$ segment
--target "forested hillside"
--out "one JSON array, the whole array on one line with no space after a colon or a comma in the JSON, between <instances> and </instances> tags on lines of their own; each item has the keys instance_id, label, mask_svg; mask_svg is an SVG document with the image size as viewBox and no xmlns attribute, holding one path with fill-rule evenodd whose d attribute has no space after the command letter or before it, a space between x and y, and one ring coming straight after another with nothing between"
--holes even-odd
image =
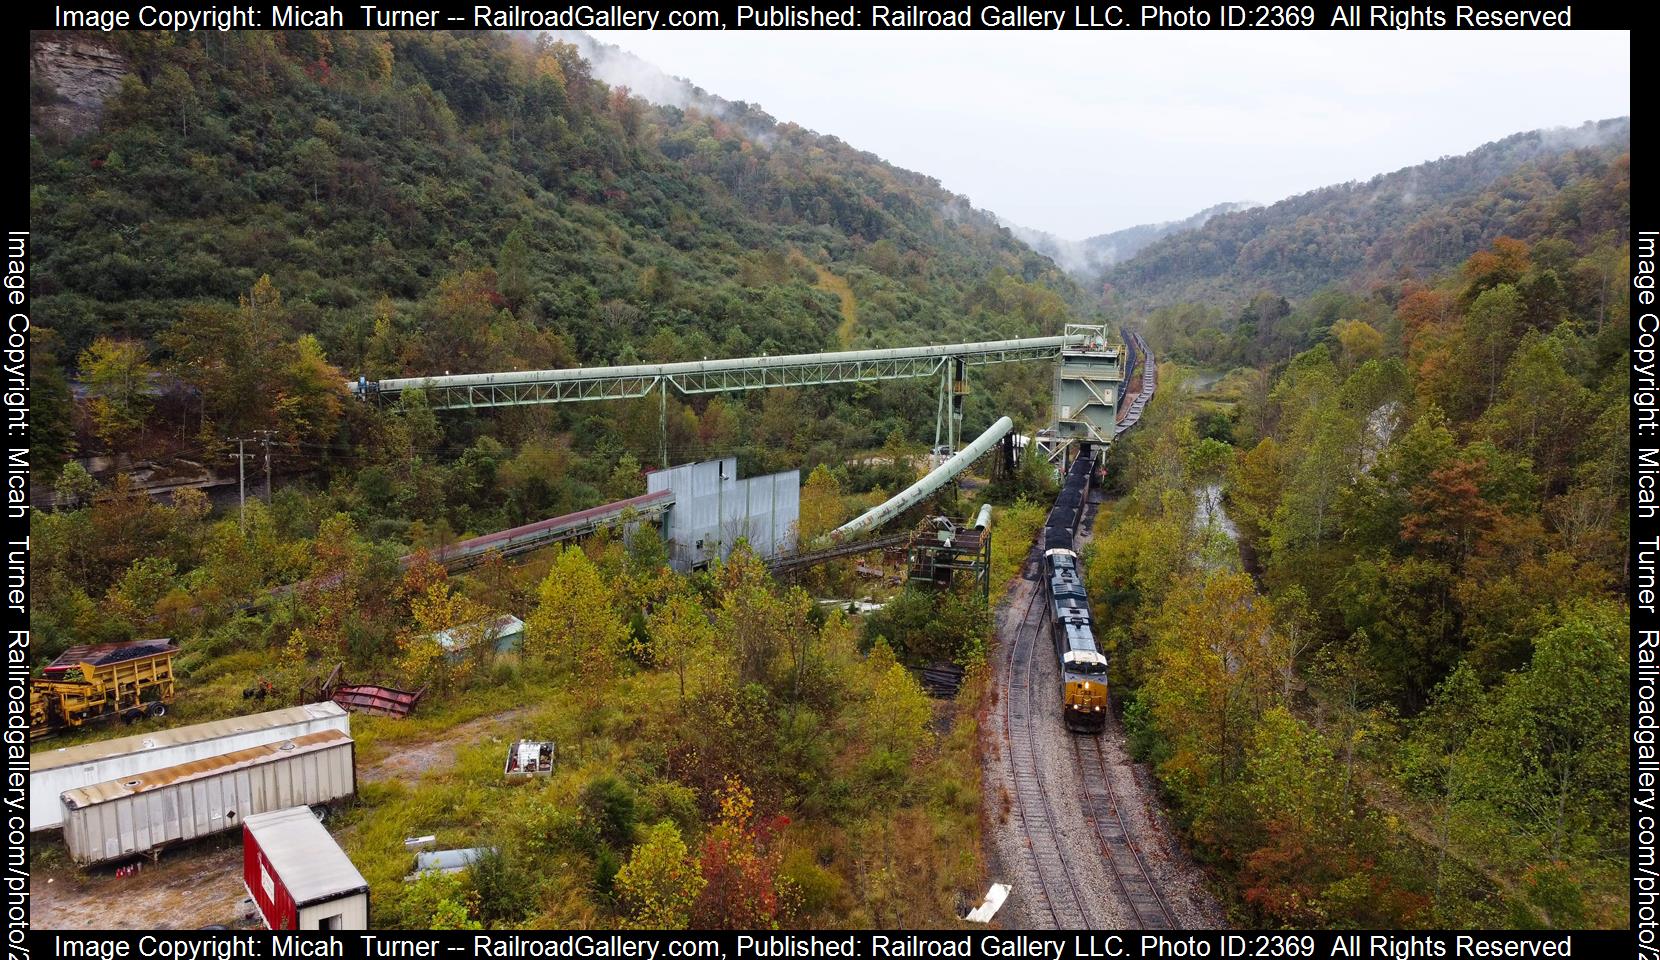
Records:
<instances>
[{"instance_id":1,"label":"forested hillside","mask_svg":"<svg viewBox=\"0 0 1660 960\"><path fill-rule=\"evenodd\" d=\"M346 378L728 356L1048 333L1079 316L1080 290L1053 266L934 181L738 104L707 113L654 106L594 80L572 46L500 34L245 33L113 35L95 63L125 70L97 125L77 134L62 121L96 115L87 87L59 91L38 71L32 86L31 174L37 302L32 361L37 482L60 499L31 517L31 654L36 668L70 644L166 636L180 643L178 699L150 729L249 713L251 692L295 703L332 670L426 692L413 718L353 717L359 794L329 825L370 884L376 928L926 926L951 922L953 905L983 890L976 718L985 682L971 671L958 701L930 700L901 658L936 654L975 668L990 638L984 605L953 600L951 629L874 634L771 576L749 549L692 576L674 572L653 526L453 573L411 551L641 493L658 445L658 399L439 414L415 391L386 406L351 399ZM932 430L936 383L892 383L670 401L665 422L674 461L736 454L743 470L802 469L801 536L813 538L914 479ZM274 495L225 512L195 488L152 498L126 472L142 460L229 464L230 437L274 433ZM1047 368L1008 364L974 376L969 427L1006 412L1032 421L1046 400ZM405 837L432 833L442 846L499 850L459 875L428 874L412 883ZM523 784L502 778L505 744L526 735L558 742L556 772ZM498 653L490 624L509 612L525 621L522 643ZM31 866L62 868L61 846L39 843ZM66 898L102 879L62 876ZM56 740L133 732L112 723Z\"/></svg>"},{"instance_id":2,"label":"forested hillside","mask_svg":"<svg viewBox=\"0 0 1660 960\"><path fill-rule=\"evenodd\" d=\"M1093 594L1109 598L1132 740L1154 766L1202 855L1231 880L1241 921L1299 926L1625 926L1627 846L1629 435L1625 395L1628 373L1629 156L1579 151L1532 163L1456 212L1487 210L1466 236L1512 229L1445 271L1411 271L1413 260L1439 255L1426 233L1402 234L1387 262L1411 278L1371 282L1367 260L1341 285L1299 299L1264 293L1227 309L1184 302L1148 316L1150 341L1187 363L1234 369L1217 385L1183 390L1174 365L1141 433L1119 450L1129 496L1112 512L1089 569Z\"/></svg>"},{"instance_id":3,"label":"forested hillside","mask_svg":"<svg viewBox=\"0 0 1660 960\"><path fill-rule=\"evenodd\" d=\"M302 442L337 443L337 415L304 381L327 365L345 377L758 354L1033 333L1056 328L1082 300L1072 281L935 181L737 103L716 114L657 107L594 80L573 46L501 34L294 33L178 38L120 34L109 39L128 71L96 130L67 141L46 131L31 139L40 325L50 331L54 355L36 364L43 374L97 375L87 351L98 337L133 345L126 358L169 372L202 401L193 420L173 427L202 439L271 426ZM121 451L137 439L118 424L97 424L81 441ZM32 93L36 115L62 96L37 74ZM228 340L243 351L220 365L194 362ZM65 452L68 428L43 422L50 455ZM294 398L287 415L252 400L253 394ZM870 432L879 441L901 418L881 415Z\"/></svg>"},{"instance_id":4,"label":"forested hillside","mask_svg":"<svg viewBox=\"0 0 1660 960\"><path fill-rule=\"evenodd\" d=\"M1127 306L1142 309L1188 302L1222 306L1265 292L1296 299L1335 283L1357 290L1453 266L1501 236L1526 236L1547 231L1586 241L1623 226L1629 217L1629 201L1613 187L1629 178L1629 168L1617 160L1630 146L1630 118L1617 118L1575 128L1516 134L1471 152L1377 176L1366 182L1330 186L1263 207L1213 216L1202 227L1161 239L1103 274L1110 292Z\"/></svg>"},{"instance_id":5,"label":"forested hillside","mask_svg":"<svg viewBox=\"0 0 1660 960\"><path fill-rule=\"evenodd\" d=\"M1163 237L1198 228L1218 214L1253 208L1256 204L1249 202L1228 202L1214 205L1181 220L1139 225L1092 236L1080 241L1056 236L1044 231L1013 225L1009 226L1014 235L1045 255L1050 257L1081 280L1092 284L1095 275L1107 268L1126 260Z\"/></svg>"}]
</instances>

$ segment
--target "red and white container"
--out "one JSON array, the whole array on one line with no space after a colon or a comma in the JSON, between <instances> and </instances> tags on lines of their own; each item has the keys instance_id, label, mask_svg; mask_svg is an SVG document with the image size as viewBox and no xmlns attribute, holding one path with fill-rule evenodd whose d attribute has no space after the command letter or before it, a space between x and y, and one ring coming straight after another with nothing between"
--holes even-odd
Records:
<instances>
[{"instance_id":1,"label":"red and white container","mask_svg":"<svg viewBox=\"0 0 1660 960\"><path fill-rule=\"evenodd\" d=\"M243 823L243 876L245 885L267 928L274 930L368 930L369 891L364 878L308 807L299 806L249 817Z\"/></svg>"}]
</instances>

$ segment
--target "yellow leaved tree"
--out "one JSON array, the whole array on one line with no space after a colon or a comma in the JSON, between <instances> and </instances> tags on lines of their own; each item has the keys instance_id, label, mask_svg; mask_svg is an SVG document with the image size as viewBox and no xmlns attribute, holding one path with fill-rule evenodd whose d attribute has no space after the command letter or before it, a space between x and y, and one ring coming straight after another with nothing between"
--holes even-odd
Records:
<instances>
[{"instance_id":1,"label":"yellow leaved tree","mask_svg":"<svg viewBox=\"0 0 1660 960\"><path fill-rule=\"evenodd\" d=\"M610 678L631 637L627 625L617 611L612 590L583 550L574 546L563 548L540 587L538 604L525 623L525 656L543 659L589 683Z\"/></svg>"}]
</instances>

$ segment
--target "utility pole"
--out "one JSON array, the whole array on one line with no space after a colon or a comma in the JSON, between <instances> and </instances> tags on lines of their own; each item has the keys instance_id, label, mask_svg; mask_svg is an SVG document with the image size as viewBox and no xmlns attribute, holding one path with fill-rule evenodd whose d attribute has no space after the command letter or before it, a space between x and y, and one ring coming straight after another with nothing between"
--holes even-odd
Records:
<instances>
[{"instance_id":1,"label":"utility pole","mask_svg":"<svg viewBox=\"0 0 1660 960\"><path fill-rule=\"evenodd\" d=\"M247 441L245 438L233 438L238 445L238 452L228 455L238 460L239 528L245 534L245 468L246 460L251 454L246 453L244 448Z\"/></svg>"},{"instance_id":2,"label":"utility pole","mask_svg":"<svg viewBox=\"0 0 1660 960\"><path fill-rule=\"evenodd\" d=\"M271 449L273 442L273 432L269 430L259 430L255 432L264 449L264 467L265 471L264 500L269 506L272 496L272 472Z\"/></svg>"}]
</instances>

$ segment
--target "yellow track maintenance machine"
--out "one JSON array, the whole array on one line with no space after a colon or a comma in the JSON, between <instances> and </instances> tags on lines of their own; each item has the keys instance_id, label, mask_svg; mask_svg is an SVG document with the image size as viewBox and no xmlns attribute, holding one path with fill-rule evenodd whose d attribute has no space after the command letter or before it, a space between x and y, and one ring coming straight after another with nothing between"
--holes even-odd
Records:
<instances>
[{"instance_id":1,"label":"yellow track maintenance machine","mask_svg":"<svg viewBox=\"0 0 1660 960\"><path fill-rule=\"evenodd\" d=\"M119 717L128 724L146 716L160 717L175 697L173 660L180 648L167 639L159 639L72 647L43 669L42 675L30 682L31 738L36 739L74 728L89 722Z\"/></svg>"}]
</instances>

